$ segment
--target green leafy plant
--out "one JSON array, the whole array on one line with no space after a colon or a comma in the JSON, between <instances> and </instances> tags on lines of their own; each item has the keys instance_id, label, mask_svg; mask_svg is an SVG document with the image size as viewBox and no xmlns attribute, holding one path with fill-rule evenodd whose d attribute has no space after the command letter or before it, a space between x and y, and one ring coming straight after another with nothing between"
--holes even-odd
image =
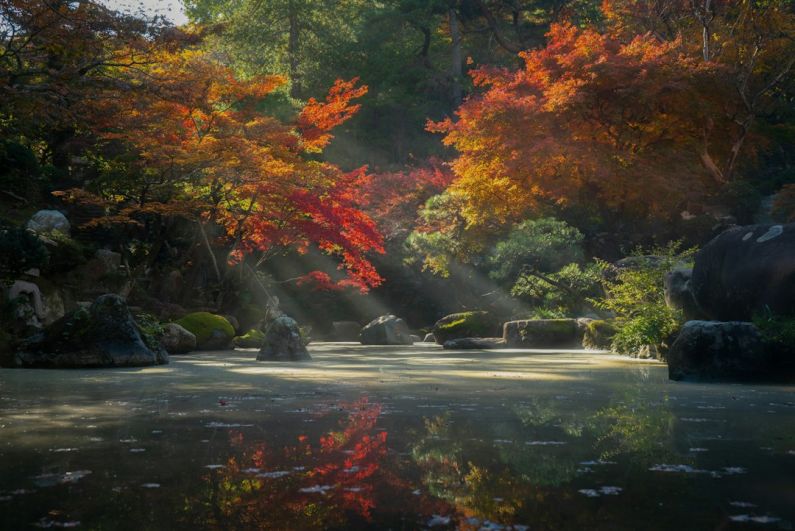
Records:
<instances>
[{"instance_id":1,"label":"green leafy plant","mask_svg":"<svg viewBox=\"0 0 795 531\"><path fill-rule=\"evenodd\" d=\"M689 263L696 252L695 248L681 250L681 242L672 242L663 247L659 246L646 250L639 248L630 255L635 258L624 267L617 267L601 261L605 297L592 300L596 307L615 314L617 331L613 338L611 347L614 351L625 354L635 353L646 345L662 346L668 337L679 329L684 319L682 312L667 307L664 297L664 275L682 263Z\"/></svg>"},{"instance_id":2,"label":"green leafy plant","mask_svg":"<svg viewBox=\"0 0 795 531\"><path fill-rule=\"evenodd\" d=\"M753 315L752 321L760 331L764 339L776 347L777 349L789 352L795 350L795 316L791 315L784 315L776 314L767 307L765 309Z\"/></svg>"}]
</instances>

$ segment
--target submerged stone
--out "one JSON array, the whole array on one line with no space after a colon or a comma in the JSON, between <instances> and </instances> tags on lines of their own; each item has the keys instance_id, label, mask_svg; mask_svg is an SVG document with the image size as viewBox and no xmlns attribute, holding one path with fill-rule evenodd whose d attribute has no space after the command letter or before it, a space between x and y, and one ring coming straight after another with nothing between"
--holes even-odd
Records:
<instances>
[{"instance_id":1,"label":"submerged stone","mask_svg":"<svg viewBox=\"0 0 795 531\"><path fill-rule=\"evenodd\" d=\"M507 342L502 338L498 338L461 338L449 340L444 343L443 348L447 350L496 349L507 348Z\"/></svg>"}]
</instances>

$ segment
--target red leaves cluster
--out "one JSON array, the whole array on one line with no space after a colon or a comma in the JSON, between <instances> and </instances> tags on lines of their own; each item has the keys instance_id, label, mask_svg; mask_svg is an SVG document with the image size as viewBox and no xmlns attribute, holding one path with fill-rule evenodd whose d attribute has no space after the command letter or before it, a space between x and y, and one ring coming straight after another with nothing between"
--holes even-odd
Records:
<instances>
[{"instance_id":1,"label":"red leaves cluster","mask_svg":"<svg viewBox=\"0 0 795 531\"><path fill-rule=\"evenodd\" d=\"M153 65L124 74L139 90L106 98L94 109L96 130L108 141L122 143L138 153L141 174L152 175L153 189L164 191L156 199L149 193L149 203L162 202L161 214L168 215L171 206L175 215L180 204L193 203L195 219L225 227L229 264L239 263L251 252L266 256L291 250L304 252L312 246L335 258L348 278L340 286L353 285L364 292L382 280L368 259L369 252L383 252L381 236L371 218L361 209L356 189L365 177L364 168L347 174L334 165L316 160L313 154L320 151L331 138L331 130L351 117L360 107L350 102L366 93L367 87L357 87L357 80L337 81L323 103L311 99L294 123L286 123L258 111L257 104L284 83L277 75L244 80L238 79L231 70L203 52L187 49L162 52ZM126 204L119 209L144 208L144 204Z\"/></svg>"},{"instance_id":2,"label":"red leaves cluster","mask_svg":"<svg viewBox=\"0 0 795 531\"><path fill-rule=\"evenodd\" d=\"M358 77L348 81L338 79L330 90L324 102L318 101L314 98L310 98L308 102L304 107L298 118L298 127L301 133L304 147L310 151L320 151L328 144L333 137L329 132L334 128L351 118L359 109L361 105L349 103L352 100L363 96L369 91L366 85L357 87Z\"/></svg>"},{"instance_id":3,"label":"red leaves cluster","mask_svg":"<svg viewBox=\"0 0 795 531\"><path fill-rule=\"evenodd\" d=\"M381 233L388 239L400 239L405 237L415 224L418 209L431 197L444 191L453 181L455 176L449 168L437 159L430 159L425 165L403 171L374 174L370 176L360 189L361 198L366 202L366 211L375 221Z\"/></svg>"}]
</instances>

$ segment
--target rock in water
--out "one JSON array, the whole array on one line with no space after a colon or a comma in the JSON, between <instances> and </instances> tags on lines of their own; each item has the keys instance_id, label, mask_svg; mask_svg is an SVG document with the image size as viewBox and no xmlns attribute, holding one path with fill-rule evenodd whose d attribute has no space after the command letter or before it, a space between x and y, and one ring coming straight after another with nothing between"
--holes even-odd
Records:
<instances>
[{"instance_id":1,"label":"rock in water","mask_svg":"<svg viewBox=\"0 0 795 531\"><path fill-rule=\"evenodd\" d=\"M498 349L507 348L507 342L502 338L457 338L445 342L443 348L447 350L475 350Z\"/></svg>"},{"instance_id":2,"label":"rock in water","mask_svg":"<svg viewBox=\"0 0 795 531\"><path fill-rule=\"evenodd\" d=\"M299 327L295 320L285 315L282 315L271 322L265 333L263 345L257 357L257 360L264 361L299 361L312 360L302 339Z\"/></svg>"},{"instance_id":3,"label":"rock in water","mask_svg":"<svg viewBox=\"0 0 795 531\"><path fill-rule=\"evenodd\" d=\"M702 312L710 319L725 321L751 321L755 313L769 308L774 314L789 315L795 314L795 224L780 225L759 225L733 228L724 232L705 245L696 256L690 285L695 301Z\"/></svg>"},{"instance_id":4,"label":"rock in water","mask_svg":"<svg viewBox=\"0 0 795 531\"><path fill-rule=\"evenodd\" d=\"M195 335L178 324L174 323L169 323L163 326L164 332L161 342L166 351L171 354L182 354L190 352L196 349L197 344L197 340Z\"/></svg>"},{"instance_id":5,"label":"rock in water","mask_svg":"<svg viewBox=\"0 0 795 531\"><path fill-rule=\"evenodd\" d=\"M22 344L19 350L12 357L12 365L20 367L68 368L144 366L168 363L168 354L157 344L148 344L131 315L124 299L116 295L100 295L88 309L81 308L59 320L39 334Z\"/></svg>"},{"instance_id":6,"label":"rock in water","mask_svg":"<svg viewBox=\"0 0 795 531\"><path fill-rule=\"evenodd\" d=\"M197 312L186 315L175 322L196 336L198 350L221 350L229 348L235 335L234 327L222 316L206 312Z\"/></svg>"},{"instance_id":7,"label":"rock in water","mask_svg":"<svg viewBox=\"0 0 795 531\"><path fill-rule=\"evenodd\" d=\"M776 359L767 347L758 329L754 324L747 322L690 321L685 324L668 352L669 377L674 380L719 381L748 381L765 379L776 373Z\"/></svg>"},{"instance_id":8,"label":"rock in water","mask_svg":"<svg viewBox=\"0 0 795 531\"><path fill-rule=\"evenodd\" d=\"M436 343L436 339L433 333L427 333L424 338L423 341L424 342Z\"/></svg>"},{"instance_id":9,"label":"rock in water","mask_svg":"<svg viewBox=\"0 0 795 531\"><path fill-rule=\"evenodd\" d=\"M540 319L536 320L521 320L504 323L503 336L509 347L530 348L548 348L581 347L584 331L576 319Z\"/></svg>"},{"instance_id":10,"label":"rock in water","mask_svg":"<svg viewBox=\"0 0 795 531\"><path fill-rule=\"evenodd\" d=\"M26 225L27 229L40 234L50 234L54 232L58 232L69 237L71 226L67 218L60 212L56 210L40 210L33 215Z\"/></svg>"},{"instance_id":11,"label":"rock in water","mask_svg":"<svg viewBox=\"0 0 795 531\"><path fill-rule=\"evenodd\" d=\"M403 319L397 317L393 315L384 315L372 321L363 328L360 333L359 339L362 344L377 345L409 345L414 344L409 330Z\"/></svg>"},{"instance_id":12,"label":"rock in water","mask_svg":"<svg viewBox=\"0 0 795 531\"><path fill-rule=\"evenodd\" d=\"M436 342L441 345L452 339L479 337L486 337L496 335L500 333L500 323L486 311L468 311L447 315L435 323L433 330L433 334Z\"/></svg>"}]
</instances>

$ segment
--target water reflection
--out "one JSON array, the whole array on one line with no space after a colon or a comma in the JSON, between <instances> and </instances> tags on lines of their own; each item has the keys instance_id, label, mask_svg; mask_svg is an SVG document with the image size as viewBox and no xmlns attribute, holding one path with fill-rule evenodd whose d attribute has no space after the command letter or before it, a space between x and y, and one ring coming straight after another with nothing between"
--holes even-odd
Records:
<instances>
[{"instance_id":1,"label":"water reflection","mask_svg":"<svg viewBox=\"0 0 795 531\"><path fill-rule=\"evenodd\" d=\"M24 385L0 388L0 529L71 525L86 529L558 529L790 529L794 520L795 412L790 389L743 386L698 386L667 383L662 367L592 375L577 368L575 385L569 381L534 383L483 378L486 384L463 388L416 385L364 390L360 387L304 386L293 380L279 387L215 385L211 379L194 381L189 388L158 385L143 392L135 384L95 382L95 372L76 387L73 380L58 381L50 390Z\"/></svg>"}]
</instances>

